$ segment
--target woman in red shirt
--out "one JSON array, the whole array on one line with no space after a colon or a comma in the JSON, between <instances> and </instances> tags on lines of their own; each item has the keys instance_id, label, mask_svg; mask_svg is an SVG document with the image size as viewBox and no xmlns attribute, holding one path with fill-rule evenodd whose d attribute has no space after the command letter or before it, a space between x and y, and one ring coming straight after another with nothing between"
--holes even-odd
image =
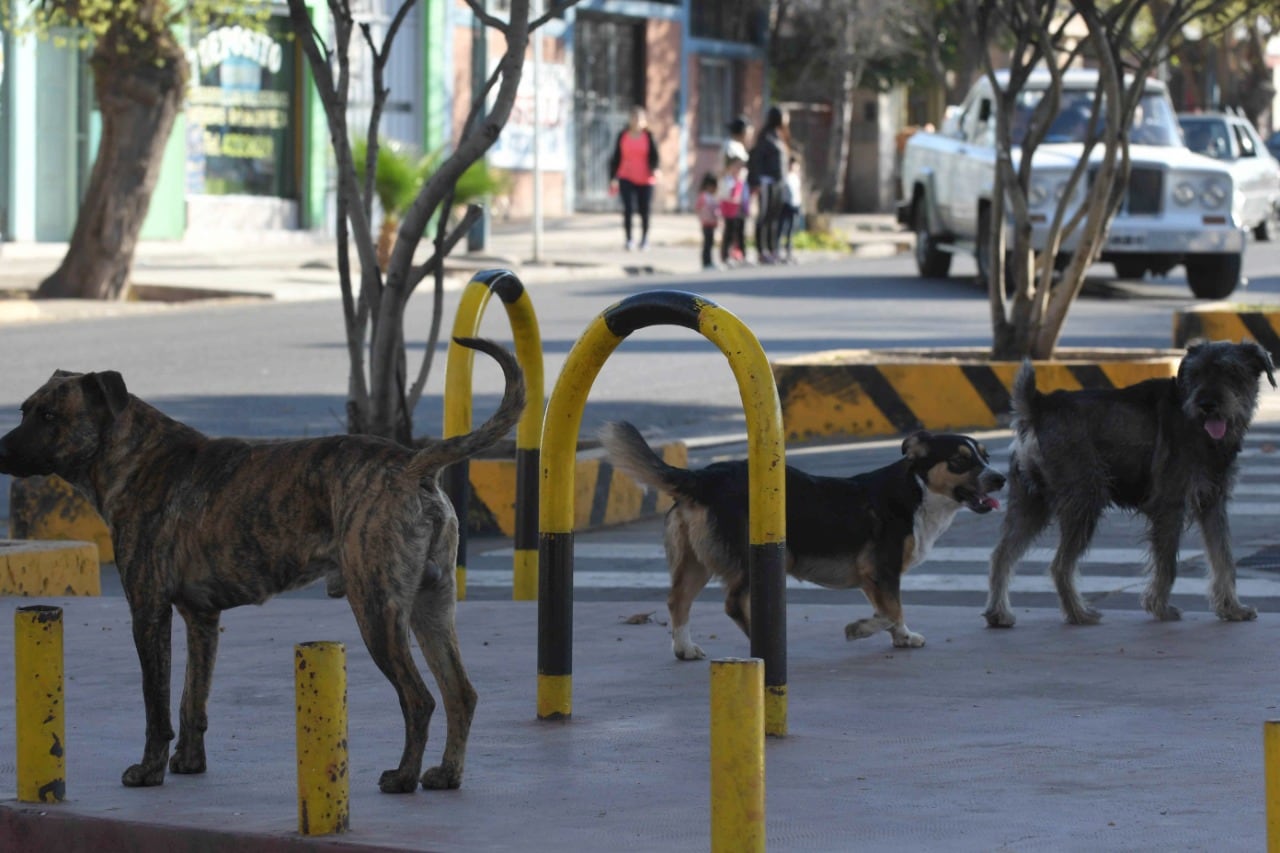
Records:
<instances>
[{"instance_id":1,"label":"woman in red shirt","mask_svg":"<svg viewBox=\"0 0 1280 853\"><path fill-rule=\"evenodd\" d=\"M658 153L656 143L648 128L646 109L638 104L632 108L628 125L617 137L610 163L611 191L620 193L624 208L625 248L630 251L634 246L632 227L633 213L639 212L641 231L638 245L641 250L646 249L653 189L658 175Z\"/></svg>"}]
</instances>

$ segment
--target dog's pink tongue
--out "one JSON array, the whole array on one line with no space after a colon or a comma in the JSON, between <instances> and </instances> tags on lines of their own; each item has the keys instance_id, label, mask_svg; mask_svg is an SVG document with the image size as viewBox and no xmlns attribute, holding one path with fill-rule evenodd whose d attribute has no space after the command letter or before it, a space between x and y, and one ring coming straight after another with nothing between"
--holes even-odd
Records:
<instances>
[{"instance_id":1,"label":"dog's pink tongue","mask_svg":"<svg viewBox=\"0 0 1280 853\"><path fill-rule=\"evenodd\" d=\"M990 496L984 496L981 500L982 505L986 506L993 510L999 509L1000 503L997 498Z\"/></svg>"},{"instance_id":2,"label":"dog's pink tongue","mask_svg":"<svg viewBox=\"0 0 1280 853\"><path fill-rule=\"evenodd\" d=\"M1208 434L1215 440L1219 440L1224 437L1227 428L1224 420L1213 418L1205 421L1204 427Z\"/></svg>"}]
</instances>

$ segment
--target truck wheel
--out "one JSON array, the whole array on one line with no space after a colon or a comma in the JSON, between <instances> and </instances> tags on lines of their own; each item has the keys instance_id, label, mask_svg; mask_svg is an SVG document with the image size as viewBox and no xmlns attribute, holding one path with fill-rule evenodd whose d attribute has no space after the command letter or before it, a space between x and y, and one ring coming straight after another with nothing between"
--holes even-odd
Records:
<instances>
[{"instance_id":1,"label":"truck wheel","mask_svg":"<svg viewBox=\"0 0 1280 853\"><path fill-rule=\"evenodd\" d=\"M939 249L929 230L927 213L925 209L923 196L913 206L913 225L915 233L915 258L920 276L927 278L944 278L948 276L952 255Z\"/></svg>"},{"instance_id":2,"label":"truck wheel","mask_svg":"<svg viewBox=\"0 0 1280 853\"><path fill-rule=\"evenodd\" d=\"M1202 299L1221 299L1232 293L1241 282L1242 254L1207 254L1203 255L1188 256L1183 262L1189 287L1195 297Z\"/></svg>"},{"instance_id":3,"label":"truck wheel","mask_svg":"<svg viewBox=\"0 0 1280 853\"><path fill-rule=\"evenodd\" d=\"M1278 230L1278 212L1273 206L1266 216L1262 219L1254 229L1253 235L1258 242L1269 242L1275 238Z\"/></svg>"}]
</instances>

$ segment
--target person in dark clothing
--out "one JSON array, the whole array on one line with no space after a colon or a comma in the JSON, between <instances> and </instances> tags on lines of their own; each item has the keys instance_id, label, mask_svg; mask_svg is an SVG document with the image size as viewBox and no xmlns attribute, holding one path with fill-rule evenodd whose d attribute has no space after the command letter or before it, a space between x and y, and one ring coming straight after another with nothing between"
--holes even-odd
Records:
<instances>
[{"instance_id":1,"label":"person in dark clothing","mask_svg":"<svg viewBox=\"0 0 1280 853\"><path fill-rule=\"evenodd\" d=\"M775 106L769 109L755 145L751 149L748 165L748 184L752 193L756 196L756 243L760 264L777 263L779 234L783 203L783 184L790 153L789 116L785 110Z\"/></svg>"},{"instance_id":2,"label":"person in dark clothing","mask_svg":"<svg viewBox=\"0 0 1280 853\"><path fill-rule=\"evenodd\" d=\"M610 161L610 190L621 195L624 211L625 248L630 251L634 246L632 225L633 213L639 213L641 230L639 244L640 250L646 249L653 190L657 180L659 162L657 144L648 128L646 109L638 105L632 108L628 126L618 134Z\"/></svg>"}]
</instances>

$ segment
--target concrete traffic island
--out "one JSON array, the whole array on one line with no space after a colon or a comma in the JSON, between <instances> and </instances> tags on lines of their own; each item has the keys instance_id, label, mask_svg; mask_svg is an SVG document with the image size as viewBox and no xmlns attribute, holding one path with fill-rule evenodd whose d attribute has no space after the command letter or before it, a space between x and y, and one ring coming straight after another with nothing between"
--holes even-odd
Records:
<instances>
[{"instance_id":1,"label":"concrete traffic island","mask_svg":"<svg viewBox=\"0 0 1280 853\"><path fill-rule=\"evenodd\" d=\"M396 760L403 745L395 696L369 657L346 604L318 599L282 599L225 613L209 709L207 773L168 776L161 787L131 790L120 785L121 770L138 759L143 740L143 708L127 605L121 597L46 600L65 609L67 772L65 803L15 803L14 728L0 730L0 850L129 850L135 853L279 853L286 850L589 851L708 850L711 831L709 664L674 661L665 627L624 621L655 602L576 602L575 704L568 723L536 720L534 667L538 609L526 602L470 601L458 610L461 651L479 696L461 789L387 796L377 791L378 774ZM1280 614L1266 611L1253 623L1223 624L1193 597L1184 597L1184 619L1163 624L1130 609L1107 609L1100 626L1066 627L1055 608L1019 608L1017 628L989 630L975 607L912 606L912 624L929 638L923 649L894 650L885 638L845 642L848 605L805 604L788 607L789 733L765 743L768 848L790 852L893 848L944 853L999 850L1265 850L1263 726L1277 715L1272 662L1280 640ZM315 640L341 642L348 651L350 830L339 838L306 839L297 834L294 645ZM695 638L713 657L746 655L748 644L714 598L694 605ZM432 720L427 761L436 759L443 742L443 718ZM0 630L0 661L13 661L13 632ZM0 720L13 720L13 693L0 689ZM29 599L6 599L4 620ZM175 629L175 656L185 654L185 633ZM181 691L182 667L175 667L173 690Z\"/></svg>"},{"instance_id":2,"label":"concrete traffic island","mask_svg":"<svg viewBox=\"0 0 1280 853\"><path fill-rule=\"evenodd\" d=\"M904 435L918 429L957 431L994 428L1008 423L1010 392L1020 361L992 361L986 348L947 349L856 349L832 350L772 361L771 366L777 383L788 441ZM1055 360L1034 362L1039 390L1123 387L1149 378L1174 377L1182 350L1087 349L1059 348Z\"/></svg>"}]
</instances>

